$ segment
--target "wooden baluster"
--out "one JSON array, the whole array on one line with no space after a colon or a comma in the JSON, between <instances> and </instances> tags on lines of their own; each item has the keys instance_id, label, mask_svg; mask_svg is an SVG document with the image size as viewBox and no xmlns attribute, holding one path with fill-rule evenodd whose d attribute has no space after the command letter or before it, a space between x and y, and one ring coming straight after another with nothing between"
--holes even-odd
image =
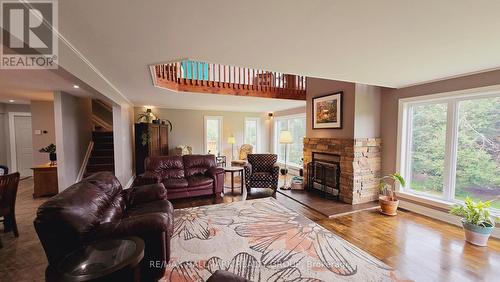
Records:
<instances>
[{"instance_id":1,"label":"wooden baluster","mask_svg":"<svg viewBox=\"0 0 500 282\"><path fill-rule=\"evenodd\" d=\"M216 65L218 69L218 79L217 86L220 87L221 75L220 65L218 64L216 64Z\"/></svg>"},{"instance_id":2,"label":"wooden baluster","mask_svg":"<svg viewBox=\"0 0 500 282\"><path fill-rule=\"evenodd\" d=\"M215 85L215 65L213 64L211 64L212 68L211 67L212 73L212 81L211 79L212 83L211 82L213 88ZM209 79L210 81L210 76Z\"/></svg>"},{"instance_id":3,"label":"wooden baluster","mask_svg":"<svg viewBox=\"0 0 500 282\"><path fill-rule=\"evenodd\" d=\"M242 84L241 81L241 68L239 67L237 67L238 71L238 87L236 88L240 89L240 85Z\"/></svg>"},{"instance_id":4,"label":"wooden baluster","mask_svg":"<svg viewBox=\"0 0 500 282\"><path fill-rule=\"evenodd\" d=\"M162 65L162 79L165 79L165 67L166 66Z\"/></svg>"}]
</instances>

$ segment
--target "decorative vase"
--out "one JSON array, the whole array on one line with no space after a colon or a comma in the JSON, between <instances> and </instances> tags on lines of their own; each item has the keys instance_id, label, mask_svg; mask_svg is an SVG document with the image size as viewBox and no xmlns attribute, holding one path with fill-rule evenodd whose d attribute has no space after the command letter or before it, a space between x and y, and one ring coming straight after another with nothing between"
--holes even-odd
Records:
<instances>
[{"instance_id":1,"label":"decorative vase","mask_svg":"<svg viewBox=\"0 0 500 282\"><path fill-rule=\"evenodd\" d=\"M397 209L399 204L399 200L393 201L390 200L388 196L379 196L379 203L381 208L380 212L383 214L391 216L395 216L397 213Z\"/></svg>"},{"instance_id":2,"label":"decorative vase","mask_svg":"<svg viewBox=\"0 0 500 282\"><path fill-rule=\"evenodd\" d=\"M49 153L49 155L50 165L53 166L55 165L57 160L57 156L55 152L51 153Z\"/></svg>"},{"instance_id":3,"label":"decorative vase","mask_svg":"<svg viewBox=\"0 0 500 282\"><path fill-rule=\"evenodd\" d=\"M490 236L493 230L493 226L489 226L485 227L472 224L467 222L463 219L462 220L462 224L464 229L465 237L466 241L474 245L481 246L487 246L487 243Z\"/></svg>"}]
</instances>

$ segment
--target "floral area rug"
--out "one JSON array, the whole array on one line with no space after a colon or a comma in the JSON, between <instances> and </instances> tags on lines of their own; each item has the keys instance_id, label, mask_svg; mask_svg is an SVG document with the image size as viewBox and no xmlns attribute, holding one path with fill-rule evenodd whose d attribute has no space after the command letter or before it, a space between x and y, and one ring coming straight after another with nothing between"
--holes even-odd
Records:
<instances>
[{"instance_id":1,"label":"floral area rug","mask_svg":"<svg viewBox=\"0 0 500 282\"><path fill-rule=\"evenodd\" d=\"M215 271L221 269L229 271L253 281L395 281L394 273L388 266L341 238L301 215L285 207L273 198L262 199L174 210L175 228L171 243L171 258L163 281L205 281Z\"/></svg>"}]
</instances>

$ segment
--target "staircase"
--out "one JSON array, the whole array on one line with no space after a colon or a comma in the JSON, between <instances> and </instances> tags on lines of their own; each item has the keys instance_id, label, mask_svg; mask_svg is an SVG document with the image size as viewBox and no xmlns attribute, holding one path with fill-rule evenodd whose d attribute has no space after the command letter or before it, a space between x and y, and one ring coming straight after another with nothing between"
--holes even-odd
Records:
<instances>
[{"instance_id":1,"label":"staircase","mask_svg":"<svg viewBox=\"0 0 500 282\"><path fill-rule=\"evenodd\" d=\"M112 131L94 131L92 134L92 138L94 143L92 151L84 174L84 178L94 173L104 171L110 171L114 173L114 166L113 133Z\"/></svg>"}]
</instances>

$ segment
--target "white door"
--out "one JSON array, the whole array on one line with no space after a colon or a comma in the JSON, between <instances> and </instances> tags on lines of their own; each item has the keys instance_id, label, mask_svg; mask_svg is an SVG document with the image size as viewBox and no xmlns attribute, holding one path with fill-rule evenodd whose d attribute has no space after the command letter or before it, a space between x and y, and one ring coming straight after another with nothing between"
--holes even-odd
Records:
<instances>
[{"instance_id":1,"label":"white door","mask_svg":"<svg viewBox=\"0 0 500 282\"><path fill-rule=\"evenodd\" d=\"M21 176L32 176L32 172L31 168L33 165L33 158L32 137L31 116L14 116L15 143L17 170Z\"/></svg>"}]
</instances>

